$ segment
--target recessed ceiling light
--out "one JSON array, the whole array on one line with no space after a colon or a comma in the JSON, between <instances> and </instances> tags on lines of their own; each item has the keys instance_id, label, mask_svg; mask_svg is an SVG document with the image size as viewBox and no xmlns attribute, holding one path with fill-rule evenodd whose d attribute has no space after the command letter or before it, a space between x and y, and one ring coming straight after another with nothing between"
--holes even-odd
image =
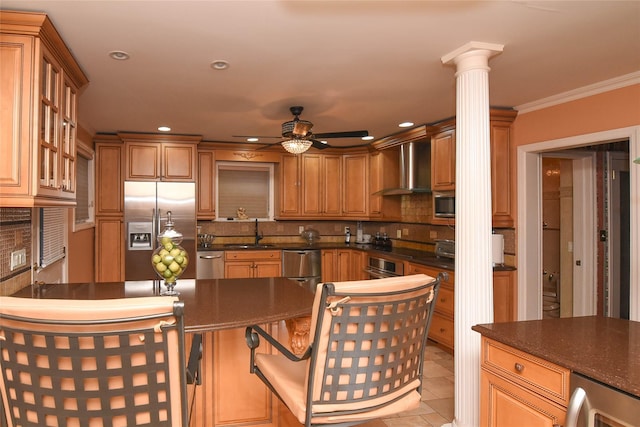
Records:
<instances>
[{"instance_id":1,"label":"recessed ceiling light","mask_svg":"<svg viewBox=\"0 0 640 427\"><path fill-rule=\"evenodd\" d=\"M374 138L375 137L370 135L368 136L362 137L361 139L365 141L373 140Z\"/></svg>"},{"instance_id":2,"label":"recessed ceiling light","mask_svg":"<svg viewBox=\"0 0 640 427\"><path fill-rule=\"evenodd\" d=\"M130 56L127 52L121 51L115 50L117 51L113 51L109 52L109 55L112 59L117 60L127 60L131 57Z\"/></svg>"},{"instance_id":3,"label":"recessed ceiling light","mask_svg":"<svg viewBox=\"0 0 640 427\"><path fill-rule=\"evenodd\" d=\"M158 126L158 131L164 132L168 132L171 131L171 128L167 126L160 126L159 128Z\"/></svg>"},{"instance_id":4,"label":"recessed ceiling light","mask_svg":"<svg viewBox=\"0 0 640 427\"><path fill-rule=\"evenodd\" d=\"M253 137L247 138L247 141L250 142L255 142L259 141L259 138Z\"/></svg>"},{"instance_id":5,"label":"recessed ceiling light","mask_svg":"<svg viewBox=\"0 0 640 427\"><path fill-rule=\"evenodd\" d=\"M402 128L410 127L414 125L414 123L412 122L407 122L409 121L401 123L398 126Z\"/></svg>"},{"instance_id":6,"label":"recessed ceiling light","mask_svg":"<svg viewBox=\"0 0 640 427\"><path fill-rule=\"evenodd\" d=\"M211 63L211 67L216 70L225 70L229 68L229 64L228 61L224 60L216 60Z\"/></svg>"}]
</instances>

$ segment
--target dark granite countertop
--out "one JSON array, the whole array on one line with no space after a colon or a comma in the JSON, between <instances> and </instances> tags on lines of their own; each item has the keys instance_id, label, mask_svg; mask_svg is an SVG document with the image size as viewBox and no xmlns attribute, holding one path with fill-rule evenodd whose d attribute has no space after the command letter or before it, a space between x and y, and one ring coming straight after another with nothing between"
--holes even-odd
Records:
<instances>
[{"instance_id":1,"label":"dark granite countertop","mask_svg":"<svg viewBox=\"0 0 640 427\"><path fill-rule=\"evenodd\" d=\"M583 317L550 319L476 325L472 329L487 337L546 360L640 398L640 322L595 316Z\"/></svg>"},{"instance_id":2,"label":"dark granite countertop","mask_svg":"<svg viewBox=\"0 0 640 427\"><path fill-rule=\"evenodd\" d=\"M200 332L243 327L310 315L315 291L296 281L284 278L256 278L254 279L226 279L204 280L183 279L178 281L176 288L180 293L179 297L185 304L185 331L190 332ZM42 285L36 288L28 287L17 292L12 296L31 298L66 299L105 299L139 297L158 295L159 290L152 280L130 282L96 283L50 284Z\"/></svg>"},{"instance_id":3,"label":"dark granite countertop","mask_svg":"<svg viewBox=\"0 0 640 427\"><path fill-rule=\"evenodd\" d=\"M448 270L455 270L454 260L437 256L432 252L398 247L394 247L389 250L384 250L377 248L370 244L362 244L354 243L350 244L340 243L316 243L312 245L301 243L277 243L265 248L256 248L253 250L264 250L273 249L290 250L313 249L342 249L347 248L365 251L371 255L391 257L400 260L404 260L432 267L440 268ZM215 244L205 248L199 247L197 251L215 251L238 250L223 244ZM496 266L493 271L509 271L516 269L510 266Z\"/></svg>"}]
</instances>

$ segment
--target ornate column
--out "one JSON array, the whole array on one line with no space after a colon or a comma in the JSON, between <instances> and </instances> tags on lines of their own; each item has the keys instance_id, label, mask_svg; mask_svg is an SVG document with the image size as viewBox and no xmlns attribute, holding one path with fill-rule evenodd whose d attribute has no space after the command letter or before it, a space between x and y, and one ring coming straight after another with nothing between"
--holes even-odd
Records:
<instances>
[{"instance_id":1,"label":"ornate column","mask_svg":"<svg viewBox=\"0 0 640 427\"><path fill-rule=\"evenodd\" d=\"M471 42L440 58L444 64L453 64L457 67L456 82L456 223L455 231L456 245L455 270L455 417L453 422L454 426L475 427L480 424L480 335L470 329L474 324L493 322L493 286L491 250L491 181L488 71L488 58L502 51L503 45Z\"/></svg>"}]
</instances>

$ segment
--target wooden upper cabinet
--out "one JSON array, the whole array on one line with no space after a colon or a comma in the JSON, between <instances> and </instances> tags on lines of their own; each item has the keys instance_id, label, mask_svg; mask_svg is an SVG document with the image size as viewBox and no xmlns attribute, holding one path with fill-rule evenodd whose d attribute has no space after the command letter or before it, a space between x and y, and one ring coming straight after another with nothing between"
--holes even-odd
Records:
<instances>
[{"instance_id":1,"label":"wooden upper cabinet","mask_svg":"<svg viewBox=\"0 0 640 427\"><path fill-rule=\"evenodd\" d=\"M369 218L380 220L392 220L399 221L401 217L401 198L396 196L392 197L384 196L379 192L399 185L399 146L387 149L381 150L370 153L369 158Z\"/></svg>"},{"instance_id":2,"label":"wooden upper cabinet","mask_svg":"<svg viewBox=\"0 0 640 427\"><path fill-rule=\"evenodd\" d=\"M342 213L341 199L342 191L342 156L330 154L318 154L310 153L301 155L302 212L302 216L307 217L323 217L328 216L339 217Z\"/></svg>"},{"instance_id":3,"label":"wooden upper cabinet","mask_svg":"<svg viewBox=\"0 0 640 427\"><path fill-rule=\"evenodd\" d=\"M215 219L215 152L212 150L198 150L197 156L197 173L198 179L196 180L197 192L197 218L201 220L210 220Z\"/></svg>"},{"instance_id":4,"label":"wooden upper cabinet","mask_svg":"<svg viewBox=\"0 0 640 427\"><path fill-rule=\"evenodd\" d=\"M518 113L510 110L492 110L490 123L491 157L492 212L492 223L493 227L499 227L510 228L514 226L513 209L513 174L511 164L511 125Z\"/></svg>"},{"instance_id":5,"label":"wooden upper cabinet","mask_svg":"<svg viewBox=\"0 0 640 427\"><path fill-rule=\"evenodd\" d=\"M119 135L125 143L125 179L135 181L186 181L191 182L195 181L197 160L197 145L201 137L173 135L139 134L127 134L121 133Z\"/></svg>"},{"instance_id":6,"label":"wooden upper cabinet","mask_svg":"<svg viewBox=\"0 0 640 427\"><path fill-rule=\"evenodd\" d=\"M301 156L290 154L283 154L280 159L280 163L278 167L279 189L278 199L279 211L279 217L299 217L301 213L301 199L302 195L300 171L300 164Z\"/></svg>"},{"instance_id":7,"label":"wooden upper cabinet","mask_svg":"<svg viewBox=\"0 0 640 427\"><path fill-rule=\"evenodd\" d=\"M114 216L123 215L123 209L124 193L122 161L124 145L118 141L109 142L96 140L95 144L96 160L95 166L96 188L95 192L96 206L96 216Z\"/></svg>"},{"instance_id":8,"label":"wooden upper cabinet","mask_svg":"<svg viewBox=\"0 0 640 427\"><path fill-rule=\"evenodd\" d=\"M431 174L432 188L434 191L455 190L455 177L456 173L455 164L455 129L449 129L431 136L431 155L432 163Z\"/></svg>"},{"instance_id":9,"label":"wooden upper cabinet","mask_svg":"<svg viewBox=\"0 0 640 427\"><path fill-rule=\"evenodd\" d=\"M369 162L367 153L360 153L358 154L350 154L344 155L342 159L343 171L343 181L342 185L343 191L343 196L342 213L344 216L357 217L365 220L369 213Z\"/></svg>"},{"instance_id":10,"label":"wooden upper cabinet","mask_svg":"<svg viewBox=\"0 0 640 427\"><path fill-rule=\"evenodd\" d=\"M0 205L15 207L50 206L75 206L76 176L76 144L78 91L89 82L85 75L45 14L0 11L0 63L1 68L0 91L4 100L0 115L0 199Z\"/></svg>"}]
</instances>

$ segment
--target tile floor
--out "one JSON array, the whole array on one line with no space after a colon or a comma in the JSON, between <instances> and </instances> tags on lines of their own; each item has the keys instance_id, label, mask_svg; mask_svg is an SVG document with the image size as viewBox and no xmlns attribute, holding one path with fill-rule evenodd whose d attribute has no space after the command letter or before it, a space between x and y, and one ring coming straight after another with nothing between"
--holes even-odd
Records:
<instances>
[{"instance_id":1,"label":"tile floor","mask_svg":"<svg viewBox=\"0 0 640 427\"><path fill-rule=\"evenodd\" d=\"M425 350L424 380L421 406L415 410L399 414L393 417L383 419L379 427L439 427L452 421L454 417L454 364L453 355L430 343Z\"/></svg>"}]
</instances>

